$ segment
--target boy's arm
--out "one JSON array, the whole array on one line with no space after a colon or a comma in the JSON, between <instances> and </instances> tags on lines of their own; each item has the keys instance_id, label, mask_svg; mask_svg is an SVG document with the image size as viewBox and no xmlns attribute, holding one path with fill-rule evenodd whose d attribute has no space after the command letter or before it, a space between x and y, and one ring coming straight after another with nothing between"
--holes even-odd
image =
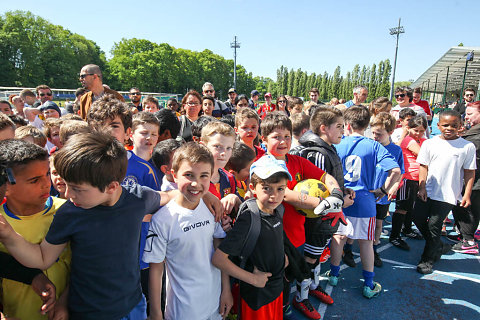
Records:
<instances>
[{"instance_id":1,"label":"boy's arm","mask_svg":"<svg viewBox=\"0 0 480 320\"><path fill-rule=\"evenodd\" d=\"M228 315L233 305L233 297L231 292L230 281L229 275L225 272L221 270L221 292L220 301L219 312L222 316L224 318ZM216 250L220 244L222 239L214 238L213 243Z\"/></svg>"},{"instance_id":2,"label":"boy's arm","mask_svg":"<svg viewBox=\"0 0 480 320\"><path fill-rule=\"evenodd\" d=\"M419 189L418 194L417 194L420 199L425 202L427 199L426 184L426 180L428 172L428 166L426 165L420 164L419 171Z\"/></svg>"},{"instance_id":3,"label":"boy's arm","mask_svg":"<svg viewBox=\"0 0 480 320\"><path fill-rule=\"evenodd\" d=\"M163 285L162 280L164 269L164 262L159 263L149 263L150 268L149 275L149 289L150 311L150 320L159 320L163 319L163 316L161 308L161 294Z\"/></svg>"},{"instance_id":4,"label":"boy's arm","mask_svg":"<svg viewBox=\"0 0 480 320\"><path fill-rule=\"evenodd\" d=\"M471 169L464 169L464 177L465 189L460 206L465 208L471 205L471 201L470 199L474 181L475 175L475 170Z\"/></svg>"},{"instance_id":5,"label":"boy's arm","mask_svg":"<svg viewBox=\"0 0 480 320\"><path fill-rule=\"evenodd\" d=\"M218 198L209 192L204 195L203 200L207 207L215 217L216 222L220 221L223 216L224 210L222 204ZM164 191L158 191L161 197L160 202L160 206L163 206L180 194L179 190L171 190L166 192Z\"/></svg>"},{"instance_id":6,"label":"boy's arm","mask_svg":"<svg viewBox=\"0 0 480 320\"><path fill-rule=\"evenodd\" d=\"M52 320L67 320L69 319L68 308L68 297L69 287L67 284L67 286L63 292L60 296L56 304L54 309L51 313L53 314L51 316L49 313L49 319L53 316Z\"/></svg>"},{"instance_id":7,"label":"boy's arm","mask_svg":"<svg viewBox=\"0 0 480 320\"><path fill-rule=\"evenodd\" d=\"M219 249L216 250L212 258L212 264L227 274L249 284L256 287L261 288L265 287L266 283L268 279L272 274L268 272L264 272L260 271L255 267L253 273L251 273L239 267L229 260L228 255Z\"/></svg>"},{"instance_id":8,"label":"boy's arm","mask_svg":"<svg viewBox=\"0 0 480 320\"><path fill-rule=\"evenodd\" d=\"M0 215L0 240L15 259L24 265L31 268L37 268L42 270L46 270L53 264L63 251L67 244L65 243L58 245L49 244L44 238L40 245L31 243L27 241L11 227L2 215Z\"/></svg>"},{"instance_id":9,"label":"boy's arm","mask_svg":"<svg viewBox=\"0 0 480 320\"><path fill-rule=\"evenodd\" d=\"M25 107L23 110L25 116L29 122L33 122L35 120L35 116L41 114L40 110L36 108L29 107Z\"/></svg>"}]
</instances>

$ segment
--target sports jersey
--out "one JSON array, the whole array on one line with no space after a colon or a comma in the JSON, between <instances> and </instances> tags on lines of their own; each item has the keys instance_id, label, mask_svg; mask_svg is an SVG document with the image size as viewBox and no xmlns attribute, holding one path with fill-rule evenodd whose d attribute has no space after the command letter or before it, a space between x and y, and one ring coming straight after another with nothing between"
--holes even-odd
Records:
<instances>
[{"instance_id":1,"label":"sports jersey","mask_svg":"<svg viewBox=\"0 0 480 320\"><path fill-rule=\"evenodd\" d=\"M225 238L225 233L220 224L215 222L214 216L210 212L202 200L194 210L187 209L177 204L174 199L155 213L151 221L147 244L143 256L144 261L150 263L160 263L166 260L166 269L167 273L165 319L206 319L218 309L221 290L221 271L212 265L211 260L214 251L213 238Z\"/></svg>"},{"instance_id":2,"label":"sports jersey","mask_svg":"<svg viewBox=\"0 0 480 320\"><path fill-rule=\"evenodd\" d=\"M160 185L161 181L158 177L156 168L149 162L139 157L132 152L134 151L128 151L127 154L128 160L128 164L126 176L122 182L122 186L133 186L134 184L138 184L142 186L145 186L157 191L160 190ZM145 245L146 238L148 233L149 226L149 222L142 222L141 230L140 247L140 252L143 252ZM140 268L143 269L148 268L148 264L144 263L141 259L141 255L139 257Z\"/></svg>"},{"instance_id":3,"label":"sports jersey","mask_svg":"<svg viewBox=\"0 0 480 320\"><path fill-rule=\"evenodd\" d=\"M399 166L392 155L379 143L363 136L355 135L343 137L341 142L337 146L337 151L342 161L342 165L344 174L344 186L353 189L356 193L355 201L353 205L344 209L345 216L360 217L375 217L376 213L375 202L375 196L369 191L375 189L375 185L377 172L377 166L380 166L382 170L386 172L394 168L398 168Z\"/></svg>"},{"instance_id":4,"label":"sports jersey","mask_svg":"<svg viewBox=\"0 0 480 320\"><path fill-rule=\"evenodd\" d=\"M255 161L259 159L261 157L267 152L262 148L260 146L254 145L254 150L256 154Z\"/></svg>"},{"instance_id":5,"label":"sports jersey","mask_svg":"<svg viewBox=\"0 0 480 320\"><path fill-rule=\"evenodd\" d=\"M287 154L285 160L287 168L293 179L287 183L288 189L293 190L297 183L306 179L313 179L322 180L325 172L317 167L308 160L299 156ZM283 201L282 203L285 209L283 220L284 228L286 234L288 238L295 247L299 247L305 243L305 233L304 229L305 217L296 211L296 209L291 205Z\"/></svg>"},{"instance_id":6,"label":"sports jersey","mask_svg":"<svg viewBox=\"0 0 480 320\"><path fill-rule=\"evenodd\" d=\"M258 110L258 114L263 121L264 118L267 114L268 113L275 111L276 105L272 103L273 104L267 105L267 103L263 103L265 104L260 105Z\"/></svg>"},{"instance_id":7,"label":"sports jersey","mask_svg":"<svg viewBox=\"0 0 480 320\"><path fill-rule=\"evenodd\" d=\"M210 183L209 191L220 199L221 199L229 194L237 194L236 189L236 180L234 176L229 172L228 172L222 168L218 169L220 179L218 183Z\"/></svg>"},{"instance_id":8,"label":"sports jersey","mask_svg":"<svg viewBox=\"0 0 480 320\"><path fill-rule=\"evenodd\" d=\"M402 141L400 145L402 149L405 166L405 173L403 178L410 180L419 181L419 165L417 161L417 156L408 149L409 142L415 141L415 139L410 136L406 136ZM426 139L422 137L418 143L420 147Z\"/></svg>"},{"instance_id":9,"label":"sports jersey","mask_svg":"<svg viewBox=\"0 0 480 320\"><path fill-rule=\"evenodd\" d=\"M55 215L57 211L66 201L62 199L49 197L45 205L45 209L35 214L28 216L18 216L9 210L6 204L2 205L0 212L15 231L28 241L39 245L45 237ZM30 285L25 284L11 280L3 279L2 282L4 314L8 317L12 317L20 319L47 319L47 315L43 316L38 312L43 304L40 298L33 290ZM56 287L56 295L57 299L63 292L68 282L68 277L70 270L71 252L68 245L58 259L53 265L44 272ZM0 242L0 251L7 252L4 246Z\"/></svg>"},{"instance_id":10,"label":"sports jersey","mask_svg":"<svg viewBox=\"0 0 480 320\"><path fill-rule=\"evenodd\" d=\"M404 158L402 153L402 149L391 141L389 145L384 146L390 153L394 158L398 165L403 175L405 173ZM376 174L375 179L376 179L374 187L375 189L379 188L383 186L388 175L388 172L383 170L382 166L376 166ZM388 200L388 196L383 196L376 204L389 204L391 201Z\"/></svg>"},{"instance_id":11,"label":"sports jersey","mask_svg":"<svg viewBox=\"0 0 480 320\"><path fill-rule=\"evenodd\" d=\"M430 107L428 101L424 100L419 100L418 103L416 103L412 101L414 104L419 106L422 107L426 114L430 116L432 115L432 112Z\"/></svg>"},{"instance_id":12,"label":"sports jersey","mask_svg":"<svg viewBox=\"0 0 480 320\"><path fill-rule=\"evenodd\" d=\"M70 242L72 254L72 260L68 303L70 319L75 320L119 319L127 315L142 299L142 292L140 282L140 270L138 260L141 223L145 215L155 213L160 208L160 194L151 189L137 184L131 187L122 187L122 193L118 201L112 206L105 206L99 205L89 209L83 209L68 201L58 210L45 238L48 243L56 245Z\"/></svg>"}]
</instances>

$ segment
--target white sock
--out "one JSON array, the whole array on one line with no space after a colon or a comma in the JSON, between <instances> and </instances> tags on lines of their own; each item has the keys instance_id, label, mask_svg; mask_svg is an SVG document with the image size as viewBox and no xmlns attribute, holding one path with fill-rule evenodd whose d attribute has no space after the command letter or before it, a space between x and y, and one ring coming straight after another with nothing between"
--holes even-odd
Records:
<instances>
[{"instance_id":1,"label":"white sock","mask_svg":"<svg viewBox=\"0 0 480 320\"><path fill-rule=\"evenodd\" d=\"M313 281L310 279L305 279L301 282L300 286L300 290L297 290L296 298L298 302L308 299L308 296L310 284Z\"/></svg>"},{"instance_id":2,"label":"white sock","mask_svg":"<svg viewBox=\"0 0 480 320\"><path fill-rule=\"evenodd\" d=\"M320 275L321 269L321 265L320 263L316 265L316 266L312 271L313 273L313 277L311 285L310 283L310 288L311 290L315 290L318 286L320 282Z\"/></svg>"}]
</instances>

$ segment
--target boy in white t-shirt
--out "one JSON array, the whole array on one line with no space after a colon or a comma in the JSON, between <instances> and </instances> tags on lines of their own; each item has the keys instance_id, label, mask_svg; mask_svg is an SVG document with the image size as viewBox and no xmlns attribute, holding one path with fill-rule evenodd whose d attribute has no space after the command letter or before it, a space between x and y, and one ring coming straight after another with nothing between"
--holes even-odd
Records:
<instances>
[{"instance_id":1,"label":"boy in white t-shirt","mask_svg":"<svg viewBox=\"0 0 480 320\"><path fill-rule=\"evenodd\" d=\"M216 223L213 216L203 202L202 198L208 191L214 164L213 156L203 145L192 142L184 145L175 152L172 163L172 172L180 194L157 212L152 218L143 257L144 262L150 263L150 299L151 307L150 320L163 319L161 309L162 274L166 262L167 277L165 319L220 319L227 315L233 303L228 276L221 276L221 271L211 264L211 257L221 238L226 236L220 224Z\"/></svg>"},{"instance_id":2,"label":"boy in white t-shirt","mask_svg":"<svg viewBox=\"0 0 480 320\"><path fill-rule=\"evenodd\" d=\"M416 202L413 215L415 224L422 234L426 241L425 247L420 261L417 267L418 272L424 274L432 273L433 263L439 260L442 254L451 248L441 242L442 223L450 211L457 203L462 207L471 206L470 197L472 190L476 165L476 150L474 144L463 139L458 136L458 131L461 126L461 116L457 111L447 110L439 114L438 127L442 134L426 141L422 145L416 161L420 164L419 173L419 186L418 197L420 201ZM462 197L463 182L466 188Z\"/></svg>"}]
</instances>

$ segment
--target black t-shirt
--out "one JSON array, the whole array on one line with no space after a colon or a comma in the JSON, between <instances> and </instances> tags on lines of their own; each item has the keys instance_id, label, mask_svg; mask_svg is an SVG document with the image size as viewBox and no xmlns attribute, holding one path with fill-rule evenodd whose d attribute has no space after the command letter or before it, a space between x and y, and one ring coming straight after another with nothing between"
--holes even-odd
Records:
<instances>
[{"instance_id":1,"label":"black t-shirt","mask_svg":"<svg viewBox=\"0 0 480 320\"><path fill-rule=\"evenodd\" d=\"M128 187L122 187L122 195L114 206L99 206L89 209L83 209L75 206L72 202L68 201L57 211L46 237L46 241L56 245L70 242L72 257L68 306L71 319L118 319L127 315L140 301L142 292L140 284L139 253L139 244L141 225L144 215L153 213L160 208L160 195L152 189L138 185Z\"/></svg>"},{"instance_id":2,"label":"black t-shirt","mask_svg":"<svg viewBox=\"0 0 480 320\"><path fill-rule=\"evenodd\" d=\"M283 228L282 220L276 209L274 215L266 214L260 211L261 219L261 228L257 243L251 255L247 260L245 270L253 273L253 266L256 266L258 270L272 273L264 288L257 288L246 283L240 281L240 294L250 308L257 310L261 307L275 300L280 295L283 290L284 263ZM249 212L242 212L237 219L231 231L227 232L227 237L223 240L219 247L220 250L232 256L239 256L241 252L244 240L248 232L251 220Z\"/></svg>"}]
</instances>

